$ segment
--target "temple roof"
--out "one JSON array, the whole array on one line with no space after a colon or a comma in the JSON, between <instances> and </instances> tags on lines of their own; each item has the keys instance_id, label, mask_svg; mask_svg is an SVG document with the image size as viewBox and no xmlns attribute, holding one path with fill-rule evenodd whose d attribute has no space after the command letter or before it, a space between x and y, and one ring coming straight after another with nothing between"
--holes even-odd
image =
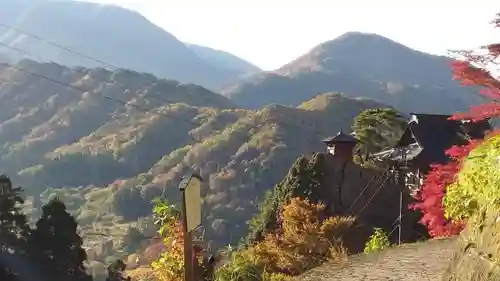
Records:
<instances>
[{"instance_id":1,"label":"temple roof","mask_svg":"<svg viewBox=\"0 0 500 281\"><path fill-rule=\"evenodd\" d=\"M342 129L337 135L323 139L322 142L326 143L326 144L345 143L356 143L359 141L351 135L343 133Z\"/></svg>"},{"instance_id":2,"label":"temple roof","mask_svg":"<svg viewBox=\"0 0 500 281\"><path fill-rule=\"evenodd\" d=\"M483 138L486 130L490 129L489 120L474 123L465 121L457 121L449 119L450 115L427 114L420 114L412 113L411 118L403 135L394 148L377 153L373 155L375 158L390 159L396 161L401 161L401 149L405 150L407 154L407 160L411 160L419 157L423 163L445 163L449 160L445 152L450 146L465 144L467 137L474 139L478 139Z\"/></svg>"}]
</instances>

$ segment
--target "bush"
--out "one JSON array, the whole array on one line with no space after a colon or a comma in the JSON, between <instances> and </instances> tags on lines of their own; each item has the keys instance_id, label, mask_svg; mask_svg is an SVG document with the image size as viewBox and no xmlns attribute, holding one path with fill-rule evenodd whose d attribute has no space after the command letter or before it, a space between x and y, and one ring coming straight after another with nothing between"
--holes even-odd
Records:
<instances>
[{"instance_id":1,"label":"bush","mask_svg":"<svg viewBox=\"0 0 500 281\"><path fill-rule=\"evenodd\" d=\"M379 228L375 228L374 234L370 236L370 237L365 246L364 252L368 254L368 253L377 252L382 250L387 247L390 247L390 243L388 235L383 229Z\"/></svg>"},{"instance_id":2,"label":"bush","mask_svg":"<svg viewBox=\"0 0 500 281\"><path fill-rule=\"evenodd\" d=\"M325 205L321 204L313 204L307 199L293 198L288 205L284 207L280 218L281 226L281 234L269 234L265 236L264 240L254 246L255 254L263 265L266 265L270 272L283 273L290 275L297 275L329 259L337 260L344 258L345 252L343 248L341 236L344 230L350 227L354 223L354 218L329 218L322 220L324 215Z\"/></svg>"},{"instance_id":3,"label":"bush","mask_svg":"<svg viewBox=\"0 0 500 281\"><path fill-rule=\"evenodd\" d=\"M167 204L167 202L157 201L153 211L155 219L160 226L159 233L163 238L165 247L168 251L161 254L159 258L152 262L151 266L158 281L179 281L183 280L184 263L183 254L183 236L182 227L179 220L179 211L173 206Z\"/></svg>"},{"instance_id":4,"label":"bush","mask_svg":"<svg viewBox=\"0 0 500 281\"><path fill-rule=\"evenodd\" d=\"M498 189L500 182L500 174L498 168L500 164L500 137L498 133L489 137L469 154L465 161L456 181L447 193L444 200L446 215L450 218L456 220L466 220L468 225L458 241L459 249L455 254L449 267L442 280L454 281L477 280L475 281L499 280L500 274L498 270L500 251L500 226L499 222L500 204L500 196Z\"/></svg>"},{"instance_id":5,"label":"bush","mask_svg":"<svg viewBox=\"0 0 500 281\"><path fill-rule=\"evenodd\" d=\"M486 208L493 207L497 209L500 207L500 194L497 189L500 184L500 175L499 171L500 161L500 135L495 135L487 139L473 150L465 160L456 180L448 189L443 201L445 209L446 216L451 219L461 221L466 220L479 211L479 208Z\"/></svg>"},{"instance_id":6,"label":"bush","mask_svg":"<svg viewBox=\"0 0 500 281\"><path fill-rule=\"evenodd\" d=\"M215 273L215 281L259 281L263 280L262 276L263 272L263 268L259 267L243 253L237 253L232 254L231 259L228 263L218 269Z\"/></svg>"},{"instance_id":7,"label":"bush","mask_svg":"<svg viewBox=\"0 0 500 281\"><path fill-rule=\"evenodd\" d=\"M229 263L219 269L216 273L217 281L236 280L264 280L283 281L288 279L292 276L298 275L313 267L318 265L327 260L340 260L344 258L346 253L343 247L343 241L342 237L354 222L354 218L334 217L324 219L325 204L312 204L308 199L292 198L289 203L283 207L279 221L279 231L265 235L262 241L252 246L234 253Z\"/></svg>"}]
</instances>

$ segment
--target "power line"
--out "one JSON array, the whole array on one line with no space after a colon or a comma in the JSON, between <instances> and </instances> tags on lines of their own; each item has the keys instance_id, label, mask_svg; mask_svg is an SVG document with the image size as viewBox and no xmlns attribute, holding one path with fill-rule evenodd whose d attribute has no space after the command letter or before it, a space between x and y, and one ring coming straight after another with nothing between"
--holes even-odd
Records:
<instances>
[{"instance_id":1,"label":"power line","mask_svg":"<svg viewBox=\"0 0 500 281\"><path fill-rule=\"evenodd\" d=\"M157 108L147 108L137 105L129 103L123 100L100 94L93 92L106 99L128 106L135 108L146 113L154 113L159 114L164 117L191 124L195 126L199 126L202 124L190 120L184 119L169 115L159 111ZM33 72L21 67L9 64L7 66L18 71L26 73L29 75L43 79L59 85L65 87L84 93L88 92L85 90L75 86L46 76L38 73ZM276 120L268 119L262 124L253 127L258 128L263 127L271 124L283 126L295 127L300 129L304 129L304 126L299 126L295 124L285 122L282 120ZM313 132L313 134L319 137L324 137L325 135L317 132ZM12 48L8 45L0 42L0 45L8 48ZM307 143L312 144L313 141L310 138ZM289 143L285 143L285 147L291 147ZM304 147L295 147L302 151ZM246 119L250 120L252 119L248 115Z\"/></svg>"},{"instance_id":2,"label":"power line","mask_svg":"<svg viewBox=\"0 0 500 281\"><path fill-rule=\"evenodd\" d=\"M99 95L103 98L109 100L119 103L123 105L132 107L146 113L153 113L161 115L168 118L173 119L184 122L188 122L197 126L201 125L191 120L183 119L161 112L158 108L145 108L145 107L130 103L126 101L108 96L101 93L92 92ZM87 93L88 91L78 87L49 77L35 72L33 72L21 67L8 64L7 67L11 68L18 71L23 72L29 75L46 80L64 87L66 87L82 93ZM3 47L12 48L5 44L0 42L0 46L5 46Z\"/></svg>"},{"instance_id":3,"label":"power line","mask_svg":"<svg viewBox=\"0 0 500 281\"><path fill-rule=\"evenodd\" d=\"M390 167L389 167L381 173L374 176L372 178L364 187L363 189L357 197L353 202L350 207L349 206L348 212L352 210L352 209L366 191L370 186L372 182L376 181L379 179L389 171Z\"/></svg>"},{"instance_id":4,"label":"power line","mask_svg":"<svg viewBox=\"0 0 500 281\"><path fill-rule=\"evenodd\" d=\"M2 26L8 29L13 30L16 32L35 39L52 46L66 51L72 53L76 55L93 61L102 65L108 66L108 67L116 69L120 69L120 68L112 64L103 61L84 54L73 50L67 47L45 39L41 37L36 35L19 29L7 24L0 22L0 26Z\"/></svg>"},{"instance_id":5,"label":"power line","mask_svg":"<svg viewBox=\"0 0 500 281\"><path fill-rule=\"evenodd\" d=\"M126 101L108 96L107 95L99 94L102 98L116 102L126 106L132 107L146 113L154 113L159 114L167 118L174 119L178 121L189 123L196 126L202 125L194 121L180 118L161 112L156 108L148 108L134 104L129 103ZM88 91L75 86L49 77L38 73L33 72L21 67L8 64L7 67L14 69L18 71L26 73L29 75L50 81L51 82L59 85L65 87L84 93ZM302 129L305 127L296 125L297 124L287 123L282 120L281 121L268 119L264 121L274 121L277 126L279 122L280 125L289 126L298 128ZM0 42L0 46L11 49L15 51L19 51L34 57L34 56L27 52ZM325 135L317 132L312 133L321 138L326 136ZM259 128L270 124L266 122L263 124L254 127ZM175 102L169 100L165 100L166 102L174 104ZM102 82L115 82L110 80L106 80ZM138 73L130 72L136 75L140 75ZM97 95L99 93L93 92Z\"/></svg>"},{"instance_id":6,"label":"power line","mask_svg":"<svg viewBox=\"0 0 500 281\"><path fill-rule=\"evenodd\" d=\"M69 48L45 39L41 37L24 31L6 24L0 22L0 26L13 30L24 35L38 40L52 46L66 51L76 55L93 61L99 64L106 66L115 70L123 69L114 65L73 50ZM189 123L197 126L201 125L199 123L169 115L162 112L157 108L147 108L119 99L108 96L101 93L100 96L106 99L128 106L135 108L146 113L155 113L167 118ZM32 72L23 68L9 64L8 67L35 77L41 78L51 82L83 93L87 92L85 90L67 83L65 83L38 73ZM0 45L28 56L34 58L33 55L26 51L0 42ZM369 182L349 209L351 209L370 185L372 181L383 176L386 171L378 176L373 177L371 181ZM390 174L388 174L385 181L383 182L370 199L360 211L359 214L367 207L388 179ZM289 123L281 121L274 120L276 126L277 124L295 127L302 129L305 127ZM324 137L324 135L314 131L314 135ZM266 123L260 126L256 126L257 128L270 124ZM138 73L131 71L134 75L139 75ZM288 147L290 144L284 144ZM110 83L114 81L106 81ZM272 120L265 120L268 121L274 121Z\"/></svg>"},{"instance_id":7,"label":"power line","mask_svg":"<svg viewBox=\"0 0 500 281\"><path fill-rule=\"evenodd\" d=\"M4 23L0 22L0 26L5 28L10 29L16 32L40 41L47 44L59 49L66 51L73 54L90 60L107 67L117 70L124 69L115 65L82 53L74 50L70 48L54 42L41 37L37 35L20 29ZM27 51L12 47L6 44L0 42L0 45L20 52L33 58L35 57ZM293 124L281 122L287 126L294 126L298 128L302 129L305 127L298 126L295 124ZM114 99L114 101L131 106L133 106L123 101ZM326 136L314 131L313 133L321 138ZM132 71L132 74L139 75L138 73ZM109 96L104 98L111 99ZM107 82L112 82L111 80ZM61 84L60 82L57 84Z\"/></svg>"},{"instance_id":8,"label":"power line","mask_svg":"<svg viewBox=\"0 0 500 281\"><path fill-rule=\"evenodd\" d=\"M394 172L394 170L391 170L388 174L387 172L385 179L370 198L368 201L358 213L358 217L360 215L371 202L382 188L388 180L390 177Z\"/></svg>"}]
</instances>

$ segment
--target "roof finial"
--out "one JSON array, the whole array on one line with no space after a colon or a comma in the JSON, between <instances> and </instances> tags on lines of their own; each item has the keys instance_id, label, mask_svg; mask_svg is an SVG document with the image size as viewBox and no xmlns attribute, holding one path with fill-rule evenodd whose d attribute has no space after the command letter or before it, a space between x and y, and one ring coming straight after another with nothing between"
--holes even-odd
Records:
<instances>
[{"instance_id":1,"label":"roof finial","mask_svg":"<svg viewBox=\"0 0 500 281\"><path fill-rule=\"evenodd\" d=\"M343 134L343 126L341 126L340 129L340 134Z\"/></svg>"}]
</instances>

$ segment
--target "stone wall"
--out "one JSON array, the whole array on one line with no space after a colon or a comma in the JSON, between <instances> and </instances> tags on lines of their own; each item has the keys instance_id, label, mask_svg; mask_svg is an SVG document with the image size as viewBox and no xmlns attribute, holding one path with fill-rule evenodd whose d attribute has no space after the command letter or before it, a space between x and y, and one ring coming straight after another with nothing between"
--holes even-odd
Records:
<instances>
[{"instance_id":1,"label":"stone wall","mask_svg":"<svg viewBox=\"0 0 500 281\"><path fill-rule=\"evenodd\" d=\"M359 222L371 229L374 227L379 227L389 231L394 229L393 225L396 225L400 210L400 191L403 190L403 218L402 239L405 241L411 241L416 240L421 234L417 234L424 228L417 223L421 215L408 209L408 204L413 202L408 190L404 188L403 180L399 180L399 176L397 172L386 171L364 168L352 162L342 163L342 161L332 156L327 156L325 163L326 169L321 186L321 198L325 198L330 213L338 215L351 215L357 217ZM391 240L397 241L398 231L394 230L391 236ZM366 191L362 192L366 187Z\"/></svg>"}]
</instances>

